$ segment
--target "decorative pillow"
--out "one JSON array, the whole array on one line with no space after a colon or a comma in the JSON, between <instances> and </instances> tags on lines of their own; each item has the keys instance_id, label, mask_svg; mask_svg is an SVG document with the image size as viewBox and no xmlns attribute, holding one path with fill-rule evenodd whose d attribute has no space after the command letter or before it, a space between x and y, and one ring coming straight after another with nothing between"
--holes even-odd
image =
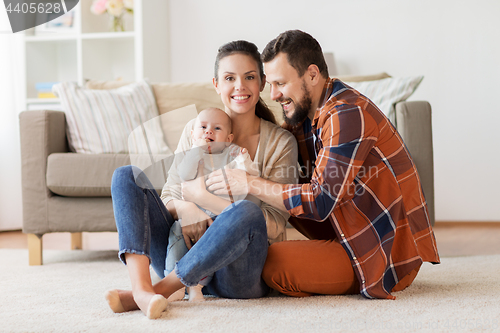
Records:
<instances>
[{"instance_id":1,"label":"decorative pillow","mask_svg":"<svg viewBox=\"0 0 500 333\"><path fill-rule=\"evenodd\" d=\"M392 77L390 75L384 72L368 75L350 75L334 76L344 82L357 82L370 81L379 80Z\"/></svg>"},{"instance_id":2,"label":"decorative pillow","mask_svg":"<svg viewBox=\"0 0 500 333\"><path fill-rule=\"evenodd\" d=\"M174 151L184 128L188 121L196 117L199 111L209 107L218 107L224 110L224 107L219 96L216 92L212 82L194 82L190 83L152 83L151 86L156 100L156 104L160 115L162 128L167 146ZM89 80L86 84L86 88L93 89L115 89L128 83L121 81L109 81Z\"/></svg>"},{"instance_id":3,"label":"decorative pillow","mask_svg":"<svg viewBox=\"0 0 500 333\"><path fill-rule=\"evenodd\" d=\"M65 82L54 85L53 91L61 100L62 107L66 114L68 138L71 149L78 153L123 153L146 154L170 154L171 152L165 142L161 126L155 99L151 88L146 81L142 80L116 89L108 90L94 90L82 88L75 83Z\"/></svg>"},{"instance_id":4,"label":"decorative pillow","mask_svg":"<svg viewBox=\"0 0 500 333\"><path fill-rule=\"evenodd\" d=\"M416 76L414 77L394 78L392 77L374 81L356 82L343 81L348 85L355 89L367 97L379 107L384 114L390 118L392 118L394 113L394 105L399 102L404 101L412 95L423 79L423 76Z\"/></svg>"}]
</instances>

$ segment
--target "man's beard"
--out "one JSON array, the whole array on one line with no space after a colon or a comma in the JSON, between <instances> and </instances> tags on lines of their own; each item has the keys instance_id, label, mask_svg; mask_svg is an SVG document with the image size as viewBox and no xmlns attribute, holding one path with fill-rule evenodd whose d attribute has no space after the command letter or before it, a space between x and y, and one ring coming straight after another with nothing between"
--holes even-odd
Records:
<instances>
[{"instance_id":1,"label":"man's beard","mask_svg":"<svg viewBox=\"0 0 500 333\"><path fill-rule=\"evenodd\" d=\"M303 83L302 88L304 92L303 97L301 101L294 102L295 107L292 116L288 118L285 111L283 107L283 116L286 123L292 126L296 126L302 123L307 117L311 109L312 103L311 97L309 92L306 87L305 83Z\"/></svg>"}]
</instances>

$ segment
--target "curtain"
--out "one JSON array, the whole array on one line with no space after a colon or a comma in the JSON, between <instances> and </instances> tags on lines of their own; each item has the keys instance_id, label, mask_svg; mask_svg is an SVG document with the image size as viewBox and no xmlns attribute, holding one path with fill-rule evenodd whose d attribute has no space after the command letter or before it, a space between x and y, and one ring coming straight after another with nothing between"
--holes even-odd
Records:
<instances>
[{"instance_id":1,"label":"curtain","mask_svg":"<svg viewBox=\"0 0 500 333\"><path fill-rule=\"evenodd\" d=\"M23 94L21 88L23 71L22 56L22 47L23 37L21 33L13 34L10 25L2 0L0 4L0 155L0 231L21 229L22 225L21 169L19 127L18 115L23 108L22 103Z\"/></svg>"}]
</instances>

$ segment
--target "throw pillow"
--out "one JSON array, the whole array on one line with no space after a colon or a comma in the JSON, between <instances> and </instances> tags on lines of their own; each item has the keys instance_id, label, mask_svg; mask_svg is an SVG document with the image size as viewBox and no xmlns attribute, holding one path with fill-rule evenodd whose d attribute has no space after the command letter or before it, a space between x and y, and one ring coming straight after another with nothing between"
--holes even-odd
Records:
<instances>
[{"instance_id":1,"label":"throw pillow","mask_svg":"<svg viewBox=\"0 0 500 333\"><path fill-rule=\"evenodd\" d=\"M171 152L165 142L161 126L155 99L151 88L147 81L143 80L116 89L106 90L96 90L81 88L76 83L65 82L54 85L53 91L61 100L61 104L66 114L68 138L71 149L78 153L122 153L145 154L170 154Z\"/></svg>"},{"instance_id":2,"label":"throw pillow","mask_svg":"<svg viewBox=\"0 0 500 333\"><path fill-rule=\"evenodd\" d=\"M394 105L399 102L404 101L412 95L423 79L423 76L417 76L413 77L396 78L394 77L373 81L355 82L343 81L348 85L355 89L367 97L380 108L382 112L391 119L394 117Z\"/></svg>"},{"instance_id":3,"label":"throw pillow","mask_svg":"<svg viewBox=\"0 0 500 333\"><path fill-rule=\"evenodd\" d=\"M368 75L350 75L334 76L344 82L355 82L372 81L379 80L392 77L390 75L384 72Z\"/></svg>"}]
</instances>

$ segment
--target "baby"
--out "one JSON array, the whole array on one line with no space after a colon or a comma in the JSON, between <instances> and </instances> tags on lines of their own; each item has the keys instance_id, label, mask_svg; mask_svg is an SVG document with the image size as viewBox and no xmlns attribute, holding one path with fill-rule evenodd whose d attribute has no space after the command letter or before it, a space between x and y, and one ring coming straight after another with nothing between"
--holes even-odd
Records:
<instances>
[{"instance_id":1,"label":"baby","mask_svg":"<svg viewBox=\"0 0 500 333\"><path fill-rule=\"evenodd\" d=\"M187 181L207 175L216 170L224 167L242 169L253 175L258 175L258 168L253 163L248 153L232 143L233 137L230 118L223 110L216 108L209 108L200 112L196 120L194 128L191 132L192 144L192 149L184 153L177 154L169 171L169 176L165 186L175 186L179 187L181 182ZM169 248L167 253L165 275L173 270L176 262L180 260L188 251L182 232L180 219L171 226L169 237ZM201 280L198 286L188 288L189 301L204 301L201 289L211 281L211 275ZM170 296L170 301L184 298L184 288ZM231 202L244 199L246 196L236 197L223 198ZM200 207L214 221L217 216L213 213ZM203 159L203 175L198 175L199 165ZM255 198L250 199L255 202Z\"/></svg>"}]
</instances>

